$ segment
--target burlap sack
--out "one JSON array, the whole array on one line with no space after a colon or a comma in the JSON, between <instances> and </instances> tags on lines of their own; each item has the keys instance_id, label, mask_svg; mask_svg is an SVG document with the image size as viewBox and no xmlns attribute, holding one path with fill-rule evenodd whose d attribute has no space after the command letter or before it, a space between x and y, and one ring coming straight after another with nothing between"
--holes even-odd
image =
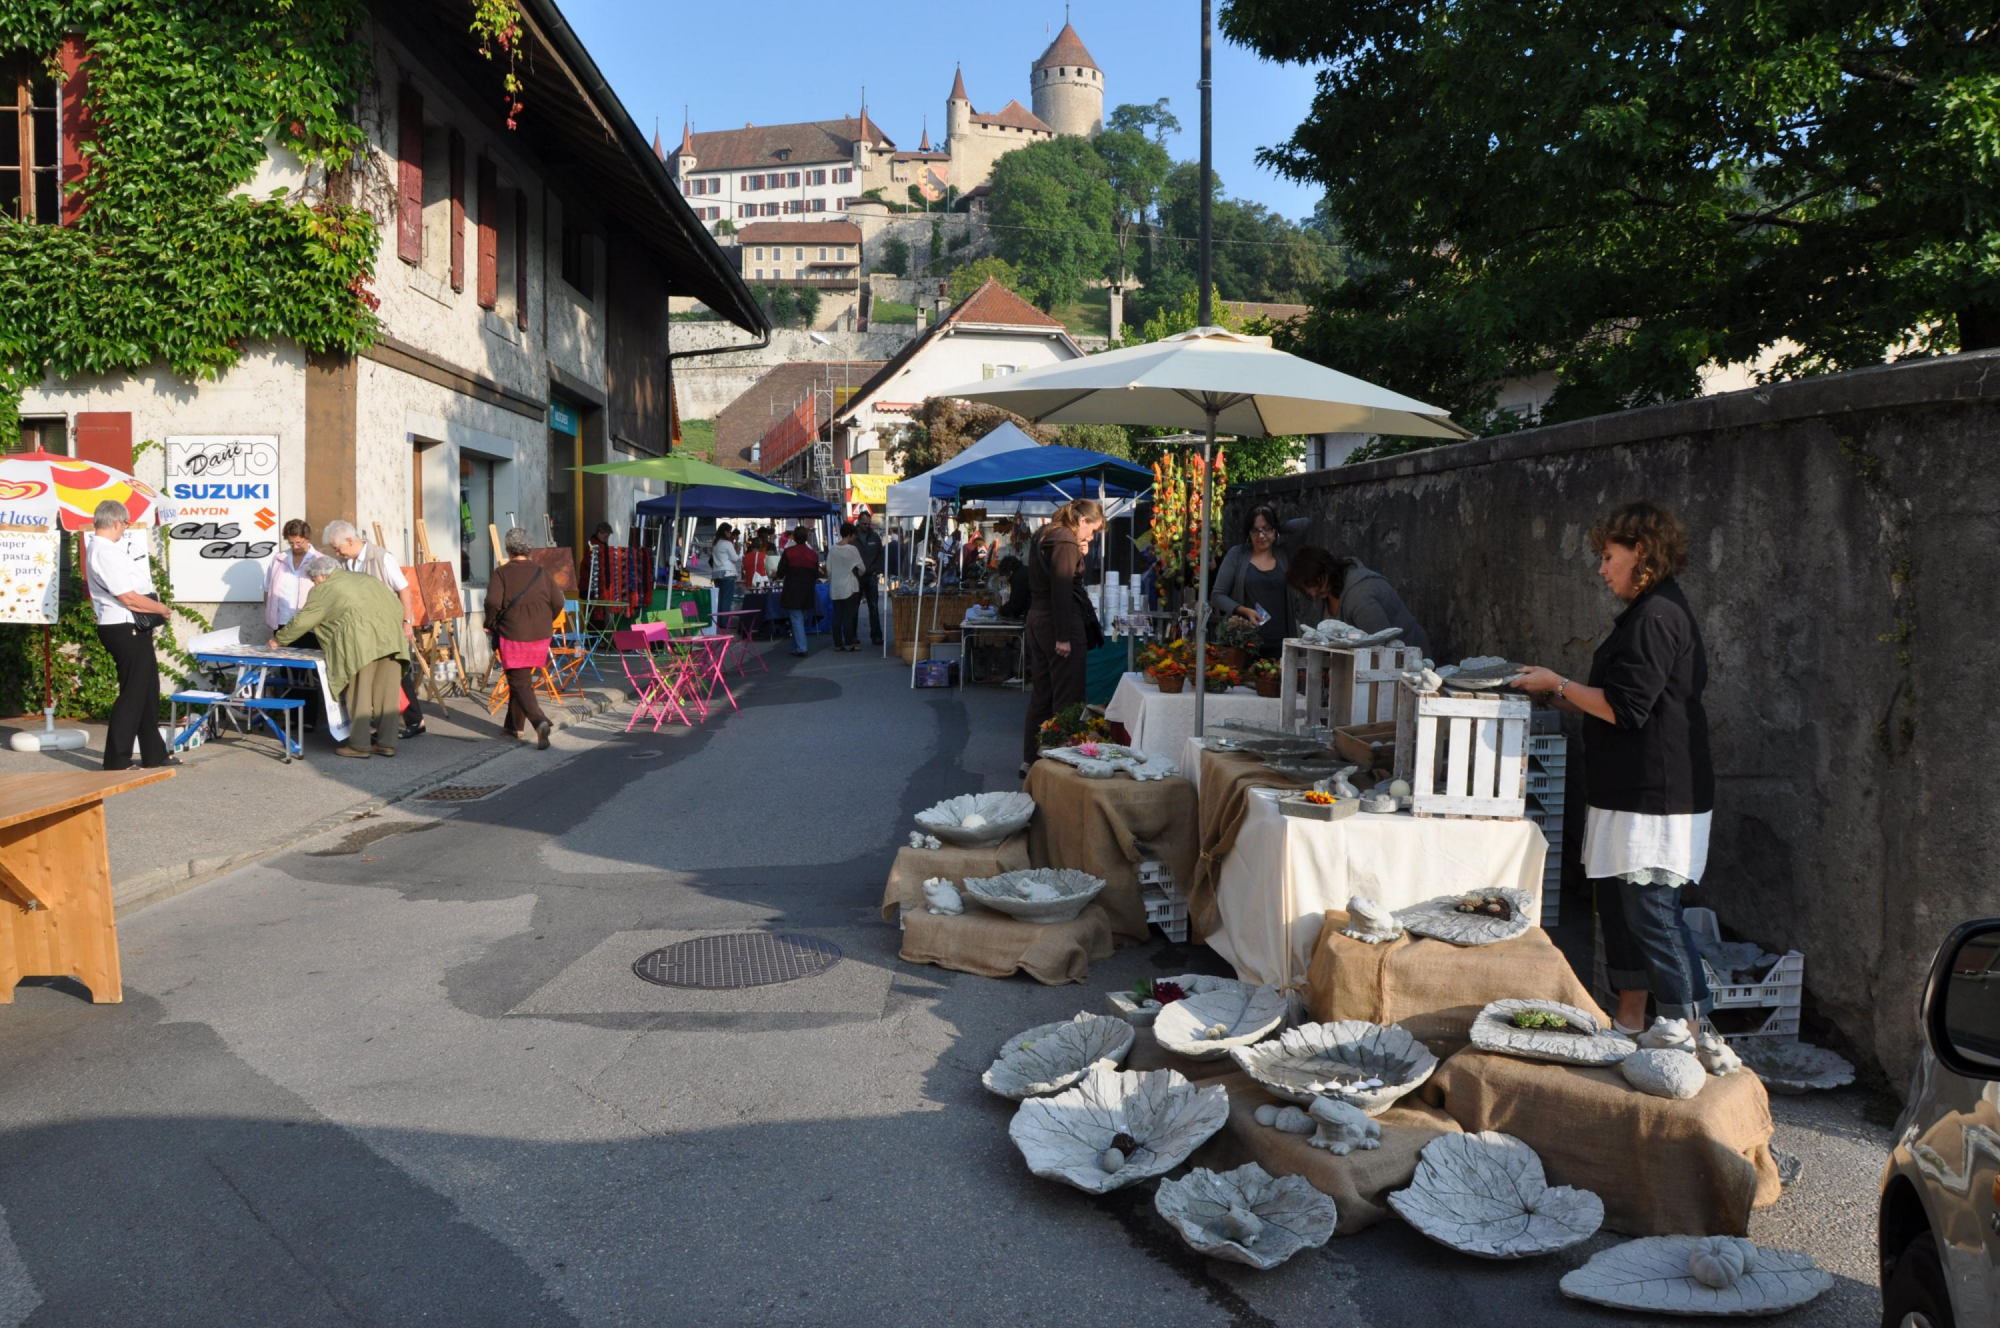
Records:
<instances>
[{"instance_id":1,"label":"burlap sack","mask_svg":"<svg viewBox=\"0 0 2000 1328\"><path fill-rule=\"evenodd\" d=\"M1137 864L1146 858L1163 862L1177 884L1190 878L1196 855L1196 800L1192 784L1184 778L1138 781L1122 776L1089 780L1059 761L1041 760L1032 765L1025 786L1039 808L1029 830L1029 851L1034 865L1078 869L1107 880L1095 903L1106 911L1118 942L1145 942L1148 930L1137 877Z\"/></svg>"},{"instance_id":2,"label":"burlap sack","mask_svg":"<svg viewBox=\"0 0 2000 1328\"><path fill-rule=\"evenodd\" d=\"M1109 918L1095 902L1069 923L1036 924L1018 921L972 904L960 915L933 915L920 908L905 914L901 957L909 962L929 964L986 977L1003 978L1021 970L1048 986L1085 981L1090 960L1110 958L1115 952Z\"/></svg>"},{"instance_id":3,"label":"burlap sack","mask_svg":"<svg viewBox=\"0 0 2000 1328\"><path fill-rule=\"evenodd\" d=\"M1472 1023L1482 1007L1496 999L1545 998L1576 1006L1609 1022L1545 931L1535 927L1512 941L1469 948L1406 933L1393 942L1373 945L1341 935L1349 920L1345 910L1328 910L1308 971L1307 1007L1314 1022L1360 1019L1383 1024L1400 1023L1441 1059L1468 1046Z\"/></svg>"},{"instance_id":4,"label":"burlap sack","mask_svg":"<svg viewBox=\"0 0 2000 1328\"><path fill-rule=\"evenodd\" d=\"M1775 1202L1782 1190L1769 1146L1773 1126L1764 1085L1748 1071L1708 1079L1700 1095L1690 1100L1663 1099L1630 1087L1615 1066L1604 1069L1548 1064L1469 1048L1446 1061L1419 1092L1454 1118L1465 1131L1495 1130L1520 1138L1540 1155L1549 1183L1588 1189L1604 1200L1606 1228L1629 1235L1746 1235L1751 1209Z\"/></svg>"},{"instance_id":5,"label":"burlap sack","mask_svg":"<svg viewBox=\"0 0 2000 1328\"><path fill-rule=\"evenodd\" d=\"M1174 1054L1161 1047L1151 1027L1136 1029L1134 1043L1122 1068L1135 1071L1170 1069L1177 1071L1190 1081L1203 1081L1231 1074L1240 1074L1233 1060L1227 1055L1207 1060L1198 1060Z\"/></svg>"},{"instance_id":6,"label":"burlap sack","mask_svg":"<svg viewBox=\"0 0 2000 1328\"><path fill-rule=\"evenodd\" d=\"M1206 751L1201 756L1198 851L1195 864L1183 890L1189 902L1190 939L1200 942L1221 927L1216 894L1221 861L1233 847L1246 815L1249 790L1262 787L1297 788L1303 784L1277 773L1253 757Z\"/></svg>"},{"instance_id":7,"label":"burlap sack","mask_svg":"<svg viewBox=\"0 0 2000 1328\"><path fill-rule=\"evenodd\" d=\"M1270 1102L1285 1106L1240 1071L1222 1080L1230 1099L1230 1117L1224 1128L1193 1156L1196 1165L1222 1171L1253 1161L1274 1176L1299 1175L1335 1201L1337 1217L1336 1234L1347 1235L1369 1228L1391 1215L1386 1195L1411 1184L1423 1146L1441 1135L1462 1132L1450 1116L1420 1102L1412 1094L1375 1119L1381 1124L1381 1146L1374 1150L1358 1150L1341 1158L1309 1144L1310 1135L1292 1135L1255 1122L1255 1108Z\"/></svg>"},{"instance_id":8,"label":"burlap sack","mask_svg":"<svg viewBox=\"0 0 2000 1328\"><path fill-rule=\"evenodd\" d=\"M1030 866L1026 832L1018 833L992 848L960 848L948 846L935 850L905 847L899 850L886 884L880 913L885 922L898 922L903 904L918 909L925 907L922 884L925 879L944 877L957 886L969 877L987 877Z\"/></svg>"}]
</instances>

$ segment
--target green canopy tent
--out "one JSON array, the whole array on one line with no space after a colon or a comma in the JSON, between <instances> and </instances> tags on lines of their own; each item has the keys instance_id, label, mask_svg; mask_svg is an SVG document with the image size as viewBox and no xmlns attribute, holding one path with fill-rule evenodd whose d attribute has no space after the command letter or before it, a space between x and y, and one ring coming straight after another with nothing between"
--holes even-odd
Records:
<instances>
[{"instance_id":1,"label":"green canopy tent","mask_svg":"<svg viewBox=\"0 0 2000 1328\"><path fill-rule=\"evenodd\" d=\"M671 568L678 550L681 495L688 489L701 486L736 489L765 494L787 494L788 490L753 475L729 470L695 458L679 454L589 465L572 468L585 473L624 476L662 481L674 491L676 499L673 521L674 546L670 547L667 565Z\"/></svg>"}]
</instances>

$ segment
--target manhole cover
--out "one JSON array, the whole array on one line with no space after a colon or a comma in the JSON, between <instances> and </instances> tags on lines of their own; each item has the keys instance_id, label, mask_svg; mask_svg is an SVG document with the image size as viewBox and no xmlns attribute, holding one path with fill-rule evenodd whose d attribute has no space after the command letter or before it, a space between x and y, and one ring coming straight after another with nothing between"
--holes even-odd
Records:
<instances>
[{"instance_id":1,"label":"manhole cover","mask_svg":"<svg viewBox=\"0 0 2000 1328\"><path fill-rule=\"evenodd\" d=\"M794 934L753 932L719 935L678 943L645 954L632 967L639 978L661 985L710 990L723 990L790 982L817 974L837 962L842 955L837 946L818 938Z\"/></svg>"},{"instance_id":2,"label":"manhole cover","mask_svg":"<svg viewBox=\"0 0 2000 1328\"><path fill-rule=\"evenodd\" d=\"M492 796L504 788L503 784L488 785L447 785L434 788L418 796L416 800L428 802L467 802L481 800Z\"/></svg>"}]
</instances>

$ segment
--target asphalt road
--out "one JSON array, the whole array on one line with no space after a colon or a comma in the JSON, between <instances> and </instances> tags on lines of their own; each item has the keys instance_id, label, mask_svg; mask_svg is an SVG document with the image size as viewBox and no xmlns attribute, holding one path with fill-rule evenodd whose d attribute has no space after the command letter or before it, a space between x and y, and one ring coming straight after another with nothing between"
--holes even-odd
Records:
<instances>
[{"instance_id":1,"label":"asphalt road","mask_svg":"<svg viewBox=\"0 0 2000 1328\"><path fill-rule=\"evenodd\" d=\"M876 910L890 859L915 810L955 793L1013 786L1019 694L908 692L903 674L870 654L775 661L734 714L693 733L626 735L602 719L561 734L555 752L510 751L475 774L499 793L443 812L396 807L144 911L121 924L127 1000L94 1008L65 984L26 984L0 1014L0 1326L417 1324L928 1324L1507 1325L1642 1322L1565 1301L1556 1281L1613 1236L1553 1258L1503 1266L1452 1254L1392 1222L1262 1274L1194 1256L1152 1211L1150 1185L1094 1199L1029 1175L1005 1134L1011 1108L977 1082L1000 1040L1021 1028L1101 1005L1103 991L1192 961L1164 943L1119 952L1083 988L991 981L903 963ZM1852 1327L1879 1314L1871 1248L1874 1186L1889 1131L1860 1093L1775 1100L1779 1145L1805 1160L1804 1178L1752 1225L1757 1239L1809 1251L1838 1278L1834 1291L1785 1323ZM809 981L737 992L680 992L638 981L629 966L646 951L696 933L777 926L833 940L844 960Z\"/></svg>"}]
</instances>

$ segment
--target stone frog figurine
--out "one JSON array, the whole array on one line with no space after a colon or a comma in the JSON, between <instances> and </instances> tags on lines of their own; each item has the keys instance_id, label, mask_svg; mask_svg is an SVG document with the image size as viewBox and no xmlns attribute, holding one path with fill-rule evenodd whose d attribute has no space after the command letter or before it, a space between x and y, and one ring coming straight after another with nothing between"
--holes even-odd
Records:
<instances>
[{"instance_id":1,"label":"stone frog figurine","mask_svg":"<svg viewBox=\"0 0 2000 1328\"><path fill-rule=\"evenodd\" d=\"M961 915L964 911L963 899L955 886L947 878L937 877L925 880L922 886L929 913L936 915Z\"/></svg>"},{"instance_id":2,"label":"stone frog figurine","mask_svg":"<svg viewBox=\"0 0 2000 1328\"><path fill-rule=\"evenodd\" d=\"M1342 934L1370 944L1382 944L1393 940L1402 934L1403 928L1391 911L1368 897L1357 894L1350 897L1348 902L1349 924Z\"/></svg>"},{"instance_id":3,"label":"stone frog figurine","mask_svg":"<svg viewBox=\"0 0 2000 1328\"><path fill-rule=\"evenodd\" d=\"M1358 1148L1365 1151L1380 1148L1381 1125L1352 1104L1319 1095L1314 1099L1308 1114L1317 1124L1317 1134L1308 1141L1313 1147L1324 1148L1338 1156L1345 1156Z\"/></svg>"}]
</instances>

